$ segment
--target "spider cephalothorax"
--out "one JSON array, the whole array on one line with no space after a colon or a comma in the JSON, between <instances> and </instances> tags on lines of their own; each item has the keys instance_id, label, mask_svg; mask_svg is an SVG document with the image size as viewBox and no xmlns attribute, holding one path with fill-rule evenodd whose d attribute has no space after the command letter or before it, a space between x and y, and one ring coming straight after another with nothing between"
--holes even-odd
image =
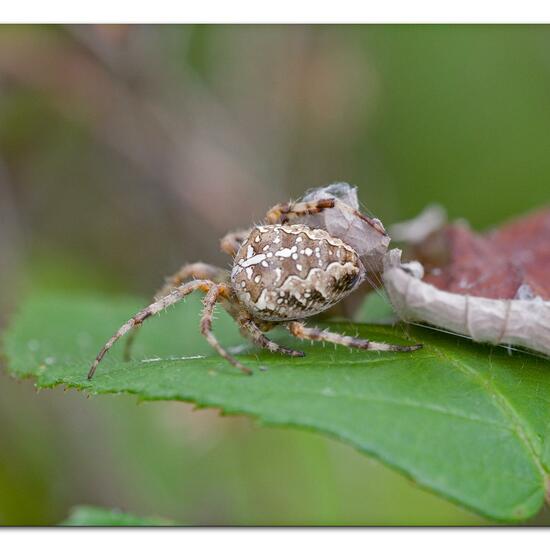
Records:
<instances>
[{"instance_id":1,"label":"spider cephalothorax","mask_svg":"<svg viewBox=\"0 0 550 550\"><path fill-rule=\"evenodd\" d=\"M356 250L341 239L320 228L312 228L306 225L289 223L292 219L319 214L325 210L338 207L359 218L385 236L385 231L378 220L370 219L337 198L325 198L314 201L283 204L274 207L266 214L266 225L260 225L248 230L229 234L221 240L222 249L234 257L231 273L216 267L201 263L189 264L169 279L152 304L129 319L101 349L88 374L90 380L105 354L120 337L138 327L149 317L176 303L196 289L206 293L200 331L219 354L245 373L252 373L220 345L211 330L213 310L217 302L221 303L238 324L242 333L260 347L291 356L304 356L303 352L286 348L268 339L264 333L279 325L283 326L300 339L318 340L366 350L391 351L411 351L419 349L422 345L402 346L374 342L308 327L297 320L313 316L336 304L363 282L366 270ZM128 358L132 338L128 338L126 352Z\"/></svg>"}]
</instances>

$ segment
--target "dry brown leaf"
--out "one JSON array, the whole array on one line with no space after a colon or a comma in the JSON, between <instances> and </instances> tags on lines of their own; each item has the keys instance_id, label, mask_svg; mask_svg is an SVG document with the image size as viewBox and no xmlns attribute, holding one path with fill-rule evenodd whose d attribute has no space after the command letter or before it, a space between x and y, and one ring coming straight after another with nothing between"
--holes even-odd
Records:
<instances>
[{"instance_id":1,"label":"dry brown leaf","mask_svg":"<svg viewBox=\"0 0 550 550\"><path fill-rule=\"evenodd\" d=\"M423 264L426 270L424 282L434 285L438 289L460 294L496 299L532 298L538 296L545 300L550 300L550 208L544 208L507 224L486 234L477 234L461 223L453 223L434 233L410 251L412 256Z\"/></svg>"}]
</instances>

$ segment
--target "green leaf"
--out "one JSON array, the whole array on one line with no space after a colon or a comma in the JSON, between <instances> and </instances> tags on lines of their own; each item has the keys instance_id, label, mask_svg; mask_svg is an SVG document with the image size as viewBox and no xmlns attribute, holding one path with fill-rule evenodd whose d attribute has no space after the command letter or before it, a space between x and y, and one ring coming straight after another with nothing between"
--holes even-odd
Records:
<instances>
[{"instance_id":1,"label":"green leaf","mask_svg":"<svg viewBox=\"0 0 550 550\"><path fill-rule=\"evenodd\" d=\"M71 510L69 517L64 520L60 525L69 526L163 526L175 525L172 521L161 518L148 518L140 517L125 513L115 509L109 509L92 506L77 506Z\"/></svg>"},{"instance_id":2,"label":"green leaf","mask_svg":"<svg viewBox=\"0 0 550 550\"><path fill-rule=\"evenodd\" d=\"M125 392L146 400L185 400L201 406L217 407L226 413L251 415L264 424L297 427L321 432L346 442L398 470L422 486L489 517L503 521L519 521L531 517L543 506L550 452L550 367L549 360L473 343L425 329L345 324L331 325L333 329L377 340L399 343L417 341L425 343L425 349L411 354L375 353L300 344L282 333L273 336L307 352L306 358L288 358L247 348L239 358L255 372L248 378L211 352L198 333L199 300L191 299L158 318L147 321L137 339L134 360L128 363L121 362L122 342L112 349L90 383L85 375L97 351L116 328L144 304L136 299L94 296L36 295L26 301L7 333L5 345L11 373L19 377L34 376L39 388L63 385L96 394ZM243 343L232 321L222 312L214 327L224 345Z\"/></svg>"}]
</instances>

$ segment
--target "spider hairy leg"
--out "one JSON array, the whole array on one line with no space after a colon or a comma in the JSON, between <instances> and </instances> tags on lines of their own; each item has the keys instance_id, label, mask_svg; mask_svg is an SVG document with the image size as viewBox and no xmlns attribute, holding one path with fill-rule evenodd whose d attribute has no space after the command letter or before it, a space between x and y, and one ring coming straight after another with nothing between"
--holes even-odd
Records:
<instances>
[{"instance_id":1,"label":"spider hairy leg","mask_svg":"<svg viewBox=\"0 0 550 550\"><path fill-rule=\"evenodd\" d=\"M271 352L275 352L294 357L301 357L305 356L305 353L297 350L290 349L280 345L266 337L257 325L252 320L248 319L243 321L238 321L240 326L241 326L243 335L251 340L256 345Z\"/></svg>"},{"instance_id":2,"label":"spider hairy leg","mask_svg":"<svg viewBox=\"0 0 550 550\"><path fill-rule=\"evenodd\" d=\"M166 278L164 286L153 297L157 300L168 294L174 289L178 287L188 279L203 279L212 281L216 283L226 282L228 276L227 272L219 267L201 262L190 263L183 265L176 273L171 276Z\"/></svg>"},{"instance_id":3,"label":"spider hairy leg","mask_svg":"<svg viewBox=\"0 0 550 550\"><path fill-rule=\"evenodd\" d=\"M337 199L330 198L328 199L321 199L316 201L306 202L293 202L277 204L268 211L265 218L266 222L270 224L284 224L293 219L304 216L317 214L328 208L334 208Z\"/></svg>"},{"instance_id":4,"label":"spider hairy leg","mask_svg":"<svg viewBox=\"0 0 550 550\"><path fill-rule=\"evenodd\" d=\"M189 279L199 279L210 280L217 283L225 281L228 275L227 272L219 267L200 262L186 264L181 267L175 274L167 278L163 287L155 294L154 299L158 300L167 295L182 284ZM128 362L131 358L131 354L135 339L139 331L140 324L134 326L128 335L125 345L123 355L123 360Z\"/></svg>"},{"instance_id":5,"label":"spider hairy leg","mask_svg":"<svg viewBox=\"0 0 550 550\"><path fill-rule=\"evenodd\" d=\"M384 236L388 234L378 220L369 217L363 214L358 210L344 202L336 198L327 198L309 202L283 203L276 205L269 210L266 215L266 222L272 224L284 224L293 219L300 217L317 214L329 208L337 208L343 211L346 211L370 225L374 229Z\"/></svg>"},{"instance_id":6,"label":"spider hairy leg","mask_svg":"<svg viewBox=\"0 0 550 550\"><path fill-rule=\"evenodd\" d=\"M111 337L100 351L92 365L88 373L88 380L91 380L99 364L109 349L123 336L133 328L142 324L144 320L164 310L168 307L175 304L180 301L186 296L196 290L207 292L216 284L211 281L205 280L196 280L184 284L174 290L169 294L154 302L139 312L122 325L115 334Z\"/></svg>"},{"instance_id":7,"label":"spider hairy leg","mask_svg":"<svg viewBox=\"0 0 550 550\"><path fill-rule=\"evenodd\" d=\"M321 329L308 327L299 322L294 321L287 324L286 327L293 336L303 340L319 341L332 343L343 346L365 350L380 351L409 352L421 349L423 346L419 344L404 346L383 343L347 336Z\"/></svg>"},{"instance_id":8,"label":"spider hairy leg","mask_svg":"<svg viewBox=\"0 0 550 550\"><path fill-rule=\"evenodd\" d=\"M250 228L246 230L241 230L229 233L224 236L220 241L220 247L223 252L233 257L236 255L242 243L247 237L251 230Z\"/></svg>"},{"instance_id":9,"label":"spider hairy leg","mask_svg":"<svg viewBox=\"0 0 550 550\"><path fill-rule=\"evenodd\" d=\"M213 314L215 306L221 297L225 298L229 296L231 291L224 285L214 285L209 290L204 300L204 306L200 324L201 333L207 341L218 353L218 354L244 373L249 375L254 374L252 370L244 366L227 351L223 348L211 330Z\"/></svg>"}]
</instances>

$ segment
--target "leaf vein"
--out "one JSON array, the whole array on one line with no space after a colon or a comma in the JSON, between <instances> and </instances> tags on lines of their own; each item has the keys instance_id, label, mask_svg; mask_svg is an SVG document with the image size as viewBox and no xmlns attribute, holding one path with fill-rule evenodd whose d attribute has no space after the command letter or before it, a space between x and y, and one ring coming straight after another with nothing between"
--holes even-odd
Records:
<instances>
[{"instance_id":1,"label":"leaf vein","mask_svg":"<svg viewBox=\"0 0 550 550\"><path fill-rule=\"evenodd\" d=\"M480 384L485 389L494 404L509 420L512 426L512 430L526 449L533 462L545 478L545 470L539 457L536 452L533 442L536 437L534 433L529 433L530 431L523 425L522 421L524 420L499 388L492 383L490 379L461 361L457 358L449 356L442 350L439 347L438 350L444 358L464 375Z\"/></svg>"}]
</instances>

